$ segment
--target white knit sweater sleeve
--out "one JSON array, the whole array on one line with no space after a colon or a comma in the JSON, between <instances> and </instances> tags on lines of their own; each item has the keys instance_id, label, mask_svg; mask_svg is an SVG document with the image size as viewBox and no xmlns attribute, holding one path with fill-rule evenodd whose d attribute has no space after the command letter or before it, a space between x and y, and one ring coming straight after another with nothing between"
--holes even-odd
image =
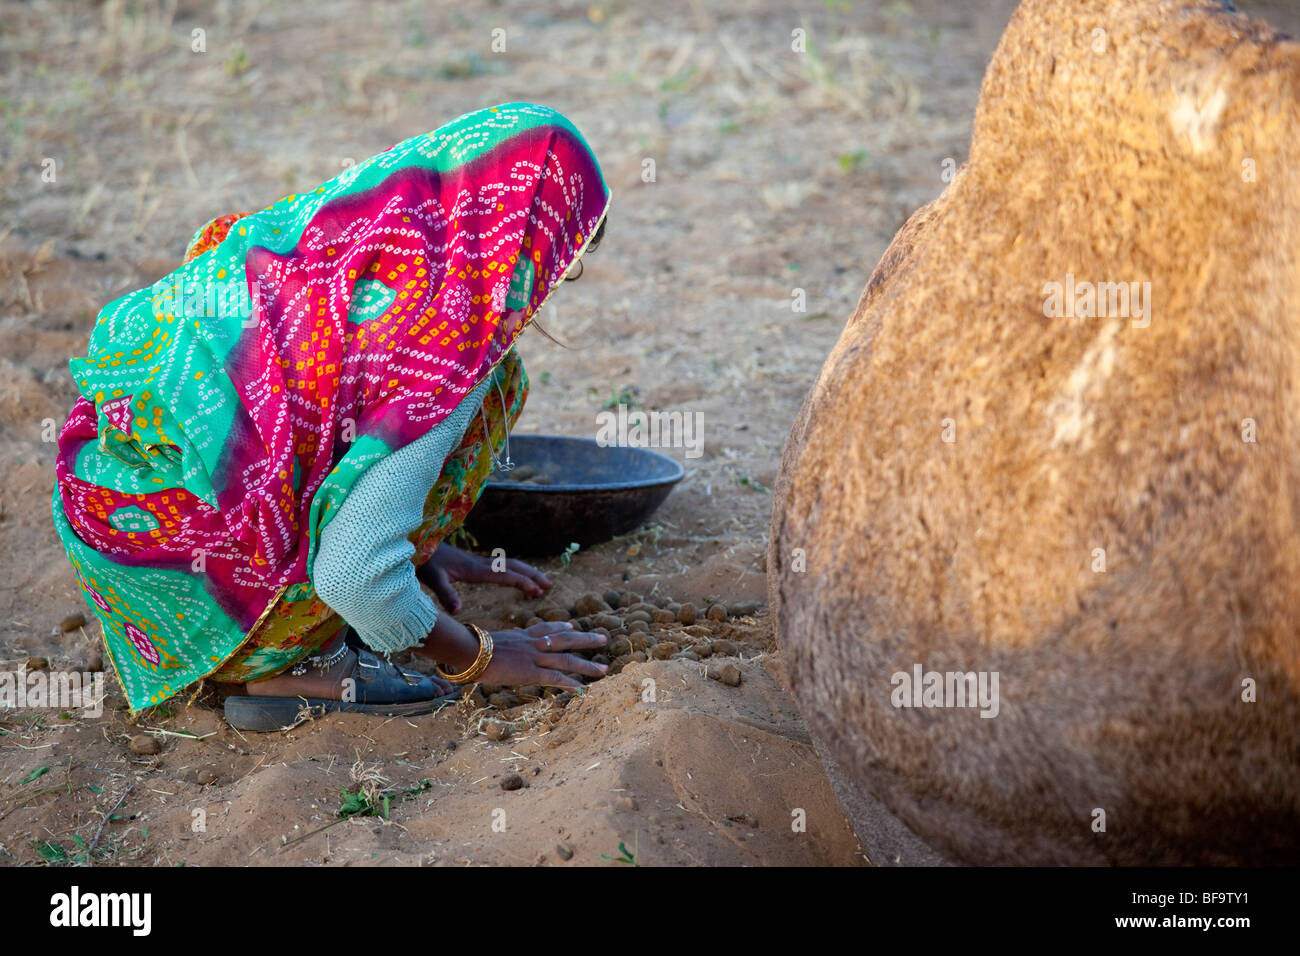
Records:
<instances>
[{"instance_id":1,"label":"white knit sweater sleeve","mask_svg":"<svg viewBox=\"0 0 1300 956\"><path fill-rule=\"evenodd\" d=\"M415 548L407 538L423 521L423 504L440 473L445 459L458 445L474 414L478 414L487 385L486 381L467 395L448 417L424 435L371 466L347 494L337 512L322 530L310 577L318 597L345 620L368 646L381 653L392 653L421 643L438 619L435 603L420 587L412 560Z\"/></svg>"}]
</instances>

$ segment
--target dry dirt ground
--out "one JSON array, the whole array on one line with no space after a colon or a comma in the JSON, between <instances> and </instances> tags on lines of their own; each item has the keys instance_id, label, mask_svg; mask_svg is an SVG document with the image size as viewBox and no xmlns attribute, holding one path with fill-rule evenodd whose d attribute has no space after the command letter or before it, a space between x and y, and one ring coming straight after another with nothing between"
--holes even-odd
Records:
<instances>
[{"instance_id":1,"label":"dry dirt ground","mask_svg":"<svg viewBox=\"0 0 1300 956\"><path fill-rule=\"evenodd\" d=\"M546 103L571 116L599 156L615 195L606 241L543 319L568 350L532 333L521 345L534 385L520 430L593 437L601 404L626 388L643 408L704 413L704 456L684 461L688 473L643 535L539 563L557 576L557 604L614 587L698 602L763 600L770 489L788 426L881 252L909 213L941 192L944 160L963 161L981 75L1014 2L715 2L220 3L0 2L0 637L0 671L43 656L56 668L84 667L96 657L97 627L59 634L61 620L84 609L48 518L54 445L48 440L75 400L66 359L83 354L94 315L108 301L171 270L196 227L225 212L256 208L334 176L343 166L471 109L515 99ZM604 864L850 864L867 862L839 811L785 684L768 617L762 613L711 626L712 636L738 640L739 687L707 678L708 660L651 660L598 683L566 708L549 699L487 710L469 704L410 721L336 716L278 735L240 735L225 727L212 689L129 721L111 677L104 718L47 711L0 712L0 863L272 863ZM497 627L517 604L516 594L464 588L466 619ZM390 818L338 818L342 789L391 792ZM1238 4L1295 32L1300 18L1292 4ZM138 756L127 741L150 732L161 753ZM844 435L871 426L844 410ZM500 718L513 734L498 742L485 733ZM505 52L492 51L495 29L504 30ZM502 790L512 772L528 786Z\"/></svg>"}]
</instances>

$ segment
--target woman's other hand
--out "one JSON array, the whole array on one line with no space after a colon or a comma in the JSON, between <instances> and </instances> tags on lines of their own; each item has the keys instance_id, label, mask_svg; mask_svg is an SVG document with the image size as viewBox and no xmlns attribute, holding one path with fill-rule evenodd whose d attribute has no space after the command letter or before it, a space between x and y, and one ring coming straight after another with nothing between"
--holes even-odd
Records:
<instances>
[{"instance_id":1,"label":"woman's other hand","mask_svg":"<svg viewBox=\"0 0 1300 956\"><path fill-rule=\"evenodd\" d=\"M432 589L440 604L454 616L461 610L461 602L453 586L453 582L486 583L517 587L530 597L540 597L553 586L547 576L527 563L514 559L506 559L504 571L493 571L493 559L464 551L441 542L434 553L417 571L420 581Z\"/></svg>"},{"instance_id":2,"label":"woman's other hand","mask_svg":"<svg viewBox=\"0 0 1300 956\"><path fill-rule=\"evenodd\" d=\"M543 622L524 629L491 631L494 646L492 660L479 681L486 685L522 686L531 684L570 689L581 689L584 685L570 674L599 678L607 673L609 667L568 652L601 648L607 644L607 638L601 634L576 631L569 622Z\"/></svg>"}]
</instances>

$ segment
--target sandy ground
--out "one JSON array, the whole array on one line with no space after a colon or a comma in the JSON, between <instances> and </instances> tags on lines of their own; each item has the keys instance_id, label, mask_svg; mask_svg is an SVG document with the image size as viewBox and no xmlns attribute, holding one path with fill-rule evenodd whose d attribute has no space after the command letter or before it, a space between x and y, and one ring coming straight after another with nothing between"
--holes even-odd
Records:
<instances>
[{"instance_id":1,"label":"sandy ground","mask_svg":"<svg viewBox=\"0 0 1300 956\"><path fill-rule=\"evenodd\" d=\"M84 352L90 325L102 304L173 269L192 231L214 215L260 207L466 110L520 98L552 105L571 117L599 155L615 196L605 243L542 319L568 350L530 333L521 345L534 385L520 430L594 437L601 403L626 388L643 408L704 413L704 456L684 461L688 474L642 535L539 563L558 577L553 605L612 588L700 603L762 601L771 485L789 423L885 245L912 210L941 192L944 159L964 160L981 73L1015 3L879 2L466 3L172 3L0 3L0 585L0 671L40 656L58 669L94 666L98 626L60 633L60 621L85 610L48 519L54 445L48 440L75 400L65 361ZM867 862L837 805L785 684L768 617L758 614L700 627L685 642L736 641L706 660L648 660L594 685L582 699L457 707L422 719L326 718L285 734L240 736L225 725L212 689L131 720L110 676L106 716L93 720L52 710L0 713L0 862L183 863L619 864L621 843L640 864L859 864ZM494 628L520 607L516 594L464 588L465 618ZM393 793L389 818L338 818L342 789ZM1300 32L1296 6L1242 2L1239 6ZM727 654L743 678L734 688L706 676ZM127 743L142 732L154 735L160 753L136 755ZM845 409L845 439L867 424ZM492 721L508 721L510 738L490 740ZM806 52L791 50L793 30L805 30ZM492 52L493 29L505 30L505 52ZM503 791L510 773L528 785Z\"/></svg>"}]
</instances>

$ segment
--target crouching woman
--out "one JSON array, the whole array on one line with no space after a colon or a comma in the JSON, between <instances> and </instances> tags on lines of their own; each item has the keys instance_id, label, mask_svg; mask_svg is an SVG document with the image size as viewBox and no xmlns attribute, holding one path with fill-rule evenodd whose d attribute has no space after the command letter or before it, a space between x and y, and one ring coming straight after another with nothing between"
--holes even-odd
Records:
<instances>
[{"instance_id":1,"label":"crouching woman","mask_svg":"<svg viewBox=\"0 0 1300 956\"><path fill-rule=\"evenodd\" d=\"M105 645L134 713L207 679L243 686L226 700L226 718L241 729L266 730L290 724L304 707L404 715L429 712L467 683L572 687L606 669L572 652L600 647L606 638L554 623L491 633L440 612L418 584L421 576L454 606L453 580L494 580L539 596L550 584L543 574L515 560L501 573L444 543L475 503L525 401L528 382L513 343L603 228L609 195L593 153L567 119L542 106L512 104L468 114L438 130L404 141L307 193L288 196L263 210L215 219L196 235L181 266L159 282L111 302L97 318L86 357L69 363L80 395L60 436L52 518L89 604L102 623ZM429 675L391 665L386 656L411 647L440 665Z\"/></svg>"}]
</instances>

